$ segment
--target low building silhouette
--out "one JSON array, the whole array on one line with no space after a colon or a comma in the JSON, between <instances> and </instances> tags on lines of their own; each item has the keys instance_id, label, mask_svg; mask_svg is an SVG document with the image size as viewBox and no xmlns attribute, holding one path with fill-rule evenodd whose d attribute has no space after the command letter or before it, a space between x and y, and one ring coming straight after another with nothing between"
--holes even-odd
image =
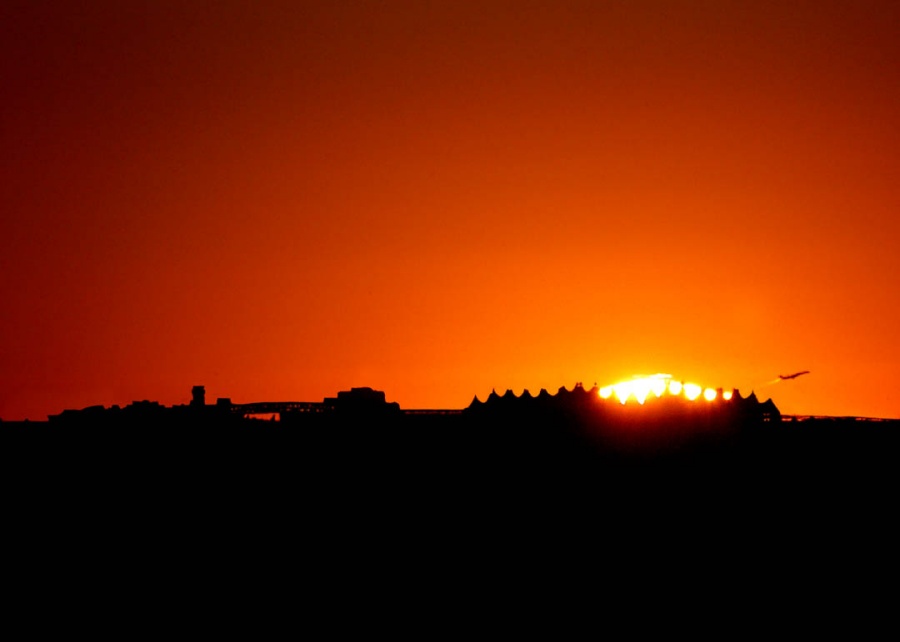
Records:
<instances>
[{"instance_id":1,"label":"low building silhouette","mask_svg":"<svg viewBox=\"0 0 900 642\"><path fill-rule=\"evenodd\" d=\"M900 437L899 422L862 423L851 419L806 418L784 421L772 399L760 402L754 392L745 397L737 390L728 398L688 400L682 396L665 395L639 403L623 403L577 384L571 389L562 386L553 394L542 388L537 394L492 391L483 401L476 396L462 409L404 410L381 391L368 387L351 388L317 402L297 401L234 403L228 396L206 405L204 386L194 386L189 404L168 407L152 400L135 401L123 407L90 406L80 410L66 410L28 428L3 425L4 435L60 448L61 457L84 460L106 452L108 457L133 456L164 461L174 456L226 462L239 467L271 466L287 469L370 471L373 475L388 470L442 471L452 477L461 471L520 470L531 469L564 473L626 463L671 462L690 465L709 464L741 470L830 462L893 462Z\"/></svg>"}]
</instances>

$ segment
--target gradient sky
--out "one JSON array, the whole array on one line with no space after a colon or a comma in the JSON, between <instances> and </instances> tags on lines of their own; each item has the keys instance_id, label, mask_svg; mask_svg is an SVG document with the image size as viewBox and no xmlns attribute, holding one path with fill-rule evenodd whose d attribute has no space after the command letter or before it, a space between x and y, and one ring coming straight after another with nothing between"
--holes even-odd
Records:
<instances>
[{"instance_id":1,"label":"gradient sky","mask_svg":"<svg viewBox=\"0 0 900 642\"><path fill-rule=\"evenodd\" d=\"M783 413L900 417L900 322L900 3L859 1L531 2L297 2L51 2L6 0L0 6L0 417L41 419L66 409L150 399L169 405L189 402L191 385L205 384L209 400L318 400L354 386L372 386L405 408L461 408L489 393L591 385L657 372L772 399ZM811 374L773 385L771 379L800 369Z\"/></svg>"}]
</instances>

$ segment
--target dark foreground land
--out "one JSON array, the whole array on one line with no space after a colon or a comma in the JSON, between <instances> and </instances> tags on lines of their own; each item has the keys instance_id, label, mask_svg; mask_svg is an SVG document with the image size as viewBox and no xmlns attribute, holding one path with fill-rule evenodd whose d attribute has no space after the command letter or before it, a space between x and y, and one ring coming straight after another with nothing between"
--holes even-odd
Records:
<instances>
[{"instance_id":1,"label":"dark foreground land","mask_svg":"<svg viewBox=\"0 0 900 642\"><path fill-rule=\"evenodd\" d=\"M492 483L552 485L569 484L582 489L614 480L669 486L687 477L713 482L770 485L793 479L841 480L849 486L876 475L895 480L900 450L900 421L863 421L847 418L783 419L771 401L761 403L753 396L712 403L663 398L639 407L599 400L595 392L578 388L553 395L492 396L484 403L477 401L462 411L404 412L371 389L355 389L328 406L311 405L282 414L279 422L248 418L228 405L197 405L168 408L142 401L123 409L98 407L56 415L48 422L0 423L4 469L35 483L101 477L112 485L127 481L149 486L206 483L270 484L279 489L290 487L356 488L360 492L386 484L398 491L437 488L448 491Z\"/></svg>"},{"instance_id":2,"label":"dark foreground land","mask_svg":"<svg viewBox=\"0 0 900 642\"><path fill-rule=\"evenodd\" d=\"M258 522L284 528L369 533L436 520L443 526L524 521L540 531L571 519L670 531L672 537L688 526L744 534L757 527L773 534L825 519L827 532L887 532L879 524L893 519L900 478L900 422L830 418L785 420L771 401L760 402L753 396L709 403L662 398L638 407L599 399L596 392L578 388L553 395L495 395L460 411L406 412L369 389L356 389L324 403L287 405L278 422L253 419L229 404L198 404L169 408L142 401L121 409L96 407L55 416L50 422L0 423L0 462L8 498L41 515L68 514L71 527L89 513L92 521L151 515L195 525L226 520L233 529L246 530Z\"/></svg>"},{"instance_id":3,"label":"dark foreground land","mask_svg":"<svg viewBox=\"0 0 900 642\"><path fill-rule=\"evenodd\" d=\"M233 622L256 595L292 614L299 604L334 609L345 619L348 596L357 595L356 605L387 599L405 622L416 612L440 605L445 611L431 626L453 620L476 602L491 606L515 596L516 603L540 605L559 590L581 593L600 587L619 602L643 608L650 594L661 604L678 604L682 616L722 609L738 611L733 627L785 612L796 614L799 602L817 594L815 604L864 592L868 606L899 569L895 512L900 478L900 421L862 422L851 419L784 420L773 406L751 399L729 404L648 403L643 409L596 402L597 396L577 391L533 398L494 397L461 412L407 413L389 404L348 404L284 414L279 422L254 420L217 405L166 409L152 405L72 413L54 421L0 425L7 558L16 568L20 595L41 595L60 584L67 595L92 596L84 582L104 581L107 599L125 609L140 604L143 623L183 607L193 614L204 596L232 605L233 612L215 611L216 622ZM610 602L593 600L586 614Z\"/></svg>"}]
</instances>

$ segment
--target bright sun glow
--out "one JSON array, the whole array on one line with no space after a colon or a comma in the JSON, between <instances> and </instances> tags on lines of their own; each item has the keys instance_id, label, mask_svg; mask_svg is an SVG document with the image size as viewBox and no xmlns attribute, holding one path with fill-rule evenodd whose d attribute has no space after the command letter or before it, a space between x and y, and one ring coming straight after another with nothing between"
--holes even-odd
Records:
<instances>
[{"instance_id":1,"label":"bright sun glow","mask_svg":"<svg viewBox=\"0 0 900 642\"><path fill-rule=\"evenodd\" d=\"M666 383L672 376L665 374L656 374L648 377L641 377L637 376L630 380L617 383L600 389L600 396L605 399L610 397L613 392L620 403L624 404L632 397L643 405L651 392L657 397L661 396L666 388Z\"/></svg>"},{"instance_id":2,"label":"bright sun glow","mask_svg":"<svg viewBox=\"0 0 900 642\"><path fill-rule=\"evenodd\" d=\"M672 375L660 373L648 376L635 376L631 379L599 388L599 396L603 399L609 399L614 397L623 405L632 399L643 405L651 393L658 399L667 393L672 396L681 396L693 402L701 397L711 402L716 400L719 395L717 388L705 387L692 383L685 383L672 379ZM732 398L733 392L729 390L721 392L721 398L726 401Z\"/></svg>"},{"instance_id":3,"label":"bright sun glow","mask_svg":"<svg viewBox=\"0 0 900 642\"><path fill-rule=\"evenodd\" d=\"M696 384L692 383L684 383L683 388L684 394L687 399L692 401L697 399L701 395L702 391L702 387Z\"/></svg>"}]
</instances>

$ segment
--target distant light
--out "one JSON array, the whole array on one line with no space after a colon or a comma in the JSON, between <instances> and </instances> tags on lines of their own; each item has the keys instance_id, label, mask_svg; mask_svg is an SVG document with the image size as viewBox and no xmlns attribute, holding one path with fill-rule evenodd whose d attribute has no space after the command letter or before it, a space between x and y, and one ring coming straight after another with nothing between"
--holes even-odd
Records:
<instances>
[{"instance_id":1,"label":"distant light","mask_svg":"<svg viewBox=\"0 0 900 642\"><path fill-rule=\"evenodd\" d=\"M613 393L613 386L606 386L599 389L599 396L604 399L607 399L611 397Z\"/></svg>"},{"instance_id":2,"label":"distant light","mask_svg":"<svg viewBox=\"0 0 900 642\"><path fill-rule=\"evenodd\" d=\"M701 386L691 383L686 383L683 387L684 393L686 398L692 401L696 400L701 394L703 390Z\"/></svg>"},{"instance_id":3,"label":"distant light","mask_svg":"<svg viewBox=\"0 0 900 642\"><path fill-rule=\"evenodd\" d=\"M624 405L631 392L630 386L626 383L615 384L614 388L615 394L620 403Z\"/></svg>"},{"instance_id":4,"label":"distant light","mask_svg":"<svg viewBox=\"0 0 900 642\"><path fill-rule=\"evenodd\" d=\"M732 399L733 393L733 391L728 390L730 391L724 391L723 394L723 399L727 401Z\"/></svg>"},{"instance_id":5,"label":"distant light","mask_svg":"<svg viewBox=\"0 0 900 642\"><path fill-rule=\"evenodd\" d=\"M666 380L660 377L658 378L654 378L651 383L651 390L658 399L665 392L666 388Z\"/></svg>"},{"instance_id":6,"label":"distant light","mask_svg":"<svg viewBox=\"0 0 900 642\"><path fill-rule=\"evenodd\" d=\"M680 381L670 380L668 386L670 394L675 395L679 395L682 391L683 386Z\"/></svg>"},{"instance_id":7,"label":"distant light","mask_svg":"<svg viewBox=\"0 0 900 642\"><path fill-rule=\"evenodd\" d=\"M706 388L704 392L704 398L708 401L712 401L716 398L717 394L716 390L711 388Z\"/></svg>"}]
</instances>

